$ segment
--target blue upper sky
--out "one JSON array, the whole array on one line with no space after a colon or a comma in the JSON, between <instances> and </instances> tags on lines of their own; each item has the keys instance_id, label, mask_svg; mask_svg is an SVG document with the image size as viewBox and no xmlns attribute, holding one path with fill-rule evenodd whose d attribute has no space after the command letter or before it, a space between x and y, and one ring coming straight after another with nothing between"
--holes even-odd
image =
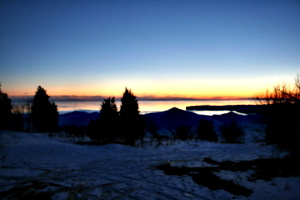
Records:
<instances>
[{"instance_id":1,"label":"blue upper sky","mask_svg":"<svg viewBox=\"0 0 300 200\"><path fill-rule=\"evenodd\" d=\"M11 95L33 95L38 85L44 87L50 95L97 95L120 96L127 85L138 96L178 96L189 97L250 96L275 84L283 79L292 79L300 70L300 1L271 1L257 0L249 1L167 0L59 1L10 1L2 0L0 5L0 79L2 90Z\"/></svg>"}]
</instances>

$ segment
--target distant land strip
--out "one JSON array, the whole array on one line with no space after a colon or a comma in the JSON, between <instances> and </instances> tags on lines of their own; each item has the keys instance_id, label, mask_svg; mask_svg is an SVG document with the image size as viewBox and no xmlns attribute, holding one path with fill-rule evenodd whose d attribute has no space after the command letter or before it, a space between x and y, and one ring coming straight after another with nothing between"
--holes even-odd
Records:
<instances>
[{"instance_id":1,"label":"distant land strip","mask_svg":"<svg viewBox=\"0 0 300 200\"><path fill-rule=\"evenodd\" d=\"M202 111L221 111L226 110L239 112L244 113L257 113L261 111L261 109L266 105L226 105L222 106L206 105L202 105L200 106L188 106L187 105L186 110L192 110L197 111L195 110Z\"/></svg>"}]
</instances>

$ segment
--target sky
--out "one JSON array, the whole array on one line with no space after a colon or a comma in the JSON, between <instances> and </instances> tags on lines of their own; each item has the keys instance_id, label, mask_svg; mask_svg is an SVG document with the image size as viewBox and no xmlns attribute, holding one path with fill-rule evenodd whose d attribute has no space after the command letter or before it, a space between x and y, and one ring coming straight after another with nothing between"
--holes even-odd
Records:
<instances>
[{"instance_id":1,"label":"sky","mask_svg":"<svg viewBox=\"0 0 300 200\"><path fill-rule=\"evenodd\" d=\"M157 97L212 98L247 98L265 90L283 80L289 82L300 72L300 1L255 0L251 1L181 0L111 0L67 1L1 0L0 5L0 79L2 90L11 96L34 95L39 84L46 89L49 96L71 95L86 96L121 96L127 86L137 97Z\"/></svg>"}]
</instances>

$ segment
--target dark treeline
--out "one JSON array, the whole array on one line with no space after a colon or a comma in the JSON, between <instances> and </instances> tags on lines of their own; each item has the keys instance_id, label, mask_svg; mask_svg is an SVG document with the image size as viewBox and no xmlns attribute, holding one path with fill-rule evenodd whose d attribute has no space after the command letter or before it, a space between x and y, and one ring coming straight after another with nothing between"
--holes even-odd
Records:
<instances>
[{"instance_id":1,"label":"dark treeline","mask_svg":"<svg viewBox=\"0 0 300 200\"><path fill-rule=\"evenodd\" d=\"M35 96L32 100L27 100L24 104L12 106L11 101L6 93L2 92L1 87L0 88L0 129L5 129L21 131L47 132L53 132L58 131L58 112L56 104L53 102L49 102L49 97L47 94L45 89L40 86L38 86Z\"/></svg>"},{"instance_id":2,"label":"dark treeline","mask_svg":"<svg viewBox=\"0 0 300 200\"><path fill-rule=\"evenodd\" d=\"M109 143L114 142L123 143L131 145L134 145L135 141L139 140L143 140L145 132L145 128L143 116L139 114L139 109L138 102L135 95L131 91L131 90L126 89L121 100L121 107L119 113L115 103L115 99L114 97L103 100L100 113L99 119L91 121L88 127L88 135L93 141L100 142Z\"/></svg>"},{"instance_id":3,"label":"dark treeline","mask_svg":"<svg viewBox=\"0 0 300 200\"><path fill-rule=\"evenodd\" d=\"M295 80L294 87L290 88L285 84L280 84L274 87L273 91L267 91L261 95L257 95L254 99L264 106L258 106L262 122L266 125L265 138L268 143L276 144L281 148L290 152L291 156L296 157L300 160L300 119L299 115L300 111L300 76L298 75ZM114 97L110 98L104 99L101 105L99 118L91 121L87 127L80 127L80 132L89 136L93 142L106 143L120 143L134 145L136 141L144 139L146 128L144 116L140 115L138 102L136 97L132 92L126 88L122 98L120 110L116 106ZM12 106L11 101L6 93L2 91L0 86L0 129L4 129L39 132L53 132L62 131L79 134L78 132L79 128L75 126L63 127L58 127L58 113L56 104L50 101L45 89L39 86L33 99L20 106ZM243 143L243 129L235 122L233 121L220 127L220 131L223 138L223 142L232 143ZM196 131L196 139L205 140L215 142L219 141L218 136L214 128L212 121L201 120ZM190 127L180 127L175 130L171 130L174 139L178 139L185 140L193 138ZM159 142L164 136L160 135L154 124L148 123L148 133L152 134L152 138L157 139Z\"/></svg>"},{"instance_id":4,"label":"dark treeline","mask_svg":"<svg viewBox=\"0 0 300 200\"><path fill-rule=\"evenodd\" d=\"M39 85L33 99L25 102L25 104L12 106L11 101L8 97L7 93L2 92L0 84L0 129L35 132L53 132L64 131L71 134L80 135L87 134L94 142L109 143L117 142L132 145L134 145L137 140L143 140L145 133L145 124L143 116L139 112L138 102L135 95L131 91L126 88L121 100L122 104L119 112L115 102L115 98L104 99L101 106L99 119L91 121L88 127L80 127L80 130L83 134L78 133L79 128L75 126L58 127L58 113L57 106L54 102L50 102L45 89L40 86Z\"/></svg>"}]
</instances>

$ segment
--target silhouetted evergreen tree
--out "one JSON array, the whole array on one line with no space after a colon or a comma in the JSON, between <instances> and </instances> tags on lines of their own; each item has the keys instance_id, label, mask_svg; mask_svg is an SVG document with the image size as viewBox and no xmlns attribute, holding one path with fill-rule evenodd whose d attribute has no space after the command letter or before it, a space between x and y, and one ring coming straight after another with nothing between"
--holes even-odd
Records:
<instances>
[{"instance_id":1,"label":"silhouetted evergreen tree","mask_svg":"<svg viewBox=\"0 0 300 200\"><path fill-rule=\"evenodd\" d=\"M12 107L11 105L11 101L8 97L7 93L2 92L1 87L1 82L0 84L0 129L8 129L10 128L11 116L11 111Z\"/></svg>"},{"instance_id":2,"label":"silhouetted evergreen tree","mask_svg":"<svg viewBox=\"0 0 300 200\"><path fill-rule=\"evenodd\" d=\"M139 111L138 100L137 100L135 95L129 90L126 88L122 98L121 101L122 103L120 111L120 115L125 117L134 117L139 116Z\"/></svg>"},{"instance_id":3,"label":"silhouetted evergreen tree","mask_svg":"<svg viewBox=\"0 0 300 200\"><path fill-rule=\"evenodd\" d=\"M115 103L115 99L114 97L112 98L104 99L101 106L100 115L100 119L94 120L91 121L89 125L89 135L93 140L100 141L107 143L112 142L116 142L117 138L119 137L118 132L118 127L119 115L116 104Z\"/></svg>"},{"instance_id":4,"label":"silhouetted evergreen tree","mask_svg":"<svg viewBox=\"0 0 300 200\"><path fill-rule=\"evenodd\" d=\"M108 142L115 142L119 136L118 131L119 126L118 125L119 119L119 115L117 107L115 103L115 98L113 97L114 98L109 98L103 101L101 106L100 119L100 132L103 136L105 141Z\"/></svg>"},{"instance_id":5,"label":"silhouetted evergreen tree","mask_svg":"<svg viewBox=\"0 0 300 200\"><path fill-rule=\"evenodd\" d=\"M203 140L211 141L213 142L217 142L218 140L218 138L215 131L214 132L214 127L212 121L204 120L206 119L201 119L199 123L199 125L197 129L197 133L198 139Z\"/></svg>"},{"instance_id":6,"label":"silhouetted evergreen tree","mask_svg":"<svg viewBox=\"0 0 300 200\"><path fill-rule=\"evenodd\" d=\"M134 145L135 141L139 139L143 139L144 135L145 128L144 117L139 114L139 110L138 101L136 100L136 96L129 90L126 88L122 98L121 101L122 105L121 106L120 112L121 122L121 133L126 143L130 145Z\"/></svg>"},{"instance_id":7,"label":"silhouetted evergreen tree","mask_svg":"<svg viewBox=\"0 0 300 200\"><path fill-rule=\"evenodd\" d=\"M100 119L92 120L89 124L88 130L88 134L91 139L96 141L100 141L106 143L112 142L116 142L117 140L120 136L118 133L119 127L118 122L119 124L119 116L118 109L115 103L115 99L114 97L112 98L108 98L103 100L101 107L100 114Z\"/></svg>"},{"instance_id":8,"label":"silhouetted evergreen tree","mask_svg":"<svg viewBox=\"0 0 300 200\"><path fill-rule=\"evenodd\" d=\"M47 91L40 86L39 86L33 100L32 107L32 120L34 129L40 132L55 131L57 131L58 125L58 113L56 104L54 102L50 103L49 101L49 97L46 92Z\"/></svg>"}]
</instances>

